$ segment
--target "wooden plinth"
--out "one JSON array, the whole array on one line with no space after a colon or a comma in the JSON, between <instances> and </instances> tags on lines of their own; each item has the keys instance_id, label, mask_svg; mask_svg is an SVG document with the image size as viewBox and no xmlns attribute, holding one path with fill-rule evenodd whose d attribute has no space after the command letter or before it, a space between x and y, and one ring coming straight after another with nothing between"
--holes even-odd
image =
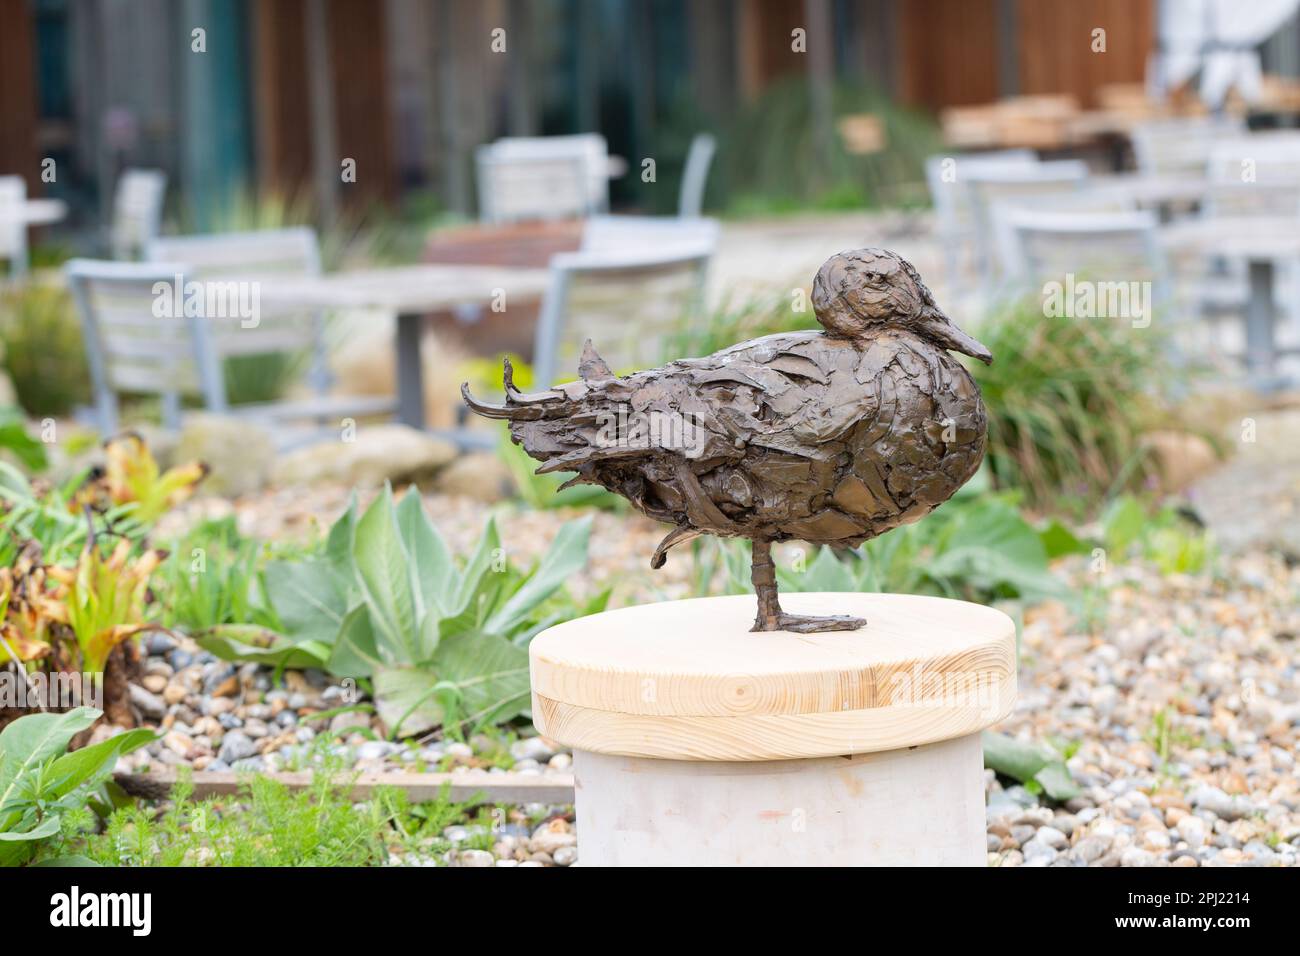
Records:
<instances>
[{"instance_id":1,"label":"wooden plinth","mask_svg":"<svg viewBox=\"0 0 1300 956\"><path fill-rule=\"evenodd\" d=\"M716 597L625 608L571 621L546 630L533 641L530 649L534 723L543 734L578 750L609 755L695 761L761 761L824 757L895 750L971 735L1008 715L1016 694L1015 627L1000 611L965 602L905 595L836 593L781 595L784 608L792 613L857 615L869 623L857 631L803 635L785 632L751 633L756 601L752 596Z\"/></svg>"}]
</instances>

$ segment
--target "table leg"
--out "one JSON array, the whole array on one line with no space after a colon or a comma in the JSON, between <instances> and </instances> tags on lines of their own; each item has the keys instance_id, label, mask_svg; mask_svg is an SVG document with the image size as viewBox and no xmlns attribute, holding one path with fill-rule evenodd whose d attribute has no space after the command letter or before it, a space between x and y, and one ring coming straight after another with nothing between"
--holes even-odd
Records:
<instances>
[{"instance_id":1,"label":"table leg","mask_svg":"<svg viewBox=\"0 0 1300 956\"><path fill-rule=\"evenodd\" d=\"M401 423L417 429L425 428L423 375L421 355L421 346L424 317L422 313L404 313L397 316L396 328L398 419Z\"/></svg>"},{"instance_id":2,"label":"table leg","mask_svg":"<svg viewBox=\"0 0 1300 956\"><path fill-rule=\"evenodd\" d=\"M1272 260L1254 260L1249 263L1249 297L1246 313L1246 365L1255 385L1262 388L1271 387L1275 364L1274 319L1275 313L1274 290L1274 268Z\"/></svg>"}]
</instances>

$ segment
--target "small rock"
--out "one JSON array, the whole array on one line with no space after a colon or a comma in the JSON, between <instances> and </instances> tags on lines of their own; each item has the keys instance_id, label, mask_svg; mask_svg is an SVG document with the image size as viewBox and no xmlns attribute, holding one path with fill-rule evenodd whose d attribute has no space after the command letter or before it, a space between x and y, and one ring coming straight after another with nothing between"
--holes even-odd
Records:
<instances>
[{"instance_id":1,"label":"small rock","mask_svg":"<svg viewBox=\"0 0 1300 956\"><path fill-rule=\"evenodd\" d=\"M236 767L238 762L248 758L252 758L257 752L256 744L249 736L241 731L230 731L224 737L218 755L222 761Z\"/></svg>"},{"instance_id":2,"label":"small rock","mask_svg":"<svg viewBox=\"0 0 1300 956\"><path fill-rule=\"evenodd\" d=\"M145 717L152 720L160 720L166 715L167 707L165 700L154 693L139 685L129 684L129 694L131 702L141 713Z\"/></svg>"},{"instance_id":3,"label":"small rock","mask_svg":"<svg viewBox=\"0 0 1300 956\"><path fill-rule=\"evenodd\" d=\"M566 867L571 865L578 860L578 852L576 846L561 846L554 851L552 855L554 863L558 866Z\"/></svg>"},{"instance_id":4,"label":"small rock","mask_svg":"<svg viewBox=\"0 0 1300 956\"><path fill-rule=\"evenodd\" d=\"M576 844L576 837L567 821L562 818L557 818L538 827L531 836L530 846L534 852L541 852L552 853L559 848Z\"/></svg>"},{"instance_id":5,"label":"small rock","mask_svg":"<svg viewBox=\"0 0 1300 956\"><path fill-rule=\"evenodd\" d=\"M539 735L520 739L514 742L510 748L511 756L517 761L531 759L540 764L547 762L556 754L555 748Z\"/></svg>"},{"instance_id":6,"label":"small rock","mask_svg":"<svg viewBox=\"0 0 1300 956\"><path fill-rule=\"evenodd\" d=\"M1036 833L1035 838L1039 841L1055 849L1061 849L1067 846L1069 841L1065 833L1053 826L1043 826Z\"/></svg>"}]
</instances>

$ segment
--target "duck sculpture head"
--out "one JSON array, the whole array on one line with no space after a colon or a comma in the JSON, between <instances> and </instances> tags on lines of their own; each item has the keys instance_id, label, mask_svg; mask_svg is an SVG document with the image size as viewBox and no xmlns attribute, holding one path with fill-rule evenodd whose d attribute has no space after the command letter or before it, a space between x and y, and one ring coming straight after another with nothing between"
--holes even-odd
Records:
<instances>
[{"instance_id":1,"label":"duck sculpture head","mask_svg":"<svg viewBox=\"0 0 1300 956\"><path fill-rule=\"evenodd\" d=\"M847 338L869 338L886 328L904 329L925 338L944 349L957 351L991 365L993 356L983 345L959 328L941 311L911 263L894 253L885 250L868 248L843 252L831 257L819 270L814 280L811 301L818 321L829 335Z\"/></svg>"},{"instance_id":2,"label":"duck sculpture head","mask_svg":"<svg viewBox=\"0 0 1300 956\"><path fill-rule=\"evenodd\" d=\"M672 527L651 557L651 567L662 567L670 547L704 533L751 539L753 551L751 578L757 599L756 631L784 630L803 633L863 627L860 617L789 615L779 605L771 544L792 539L844 549L921 518L951 496L978 469L986 444L986 414L977 384L949 350L991 363L991 353L944 315L910 263L887 249L863 248L836 254L818 270L812 289L812 307L823 330L768 335L714 353L619 378L587 341L579 366L579 379L530 395L516 390L509 362L505 363L505 404L480 403L462 386L465 400L477 414L509 421L512 439L543 464L537 472L574 472L568 483L594 483L626 498L641 512ZM609 433L608 423L628 411L690 421L688 444L677 429Z\"/></svg>"}]
</instances>

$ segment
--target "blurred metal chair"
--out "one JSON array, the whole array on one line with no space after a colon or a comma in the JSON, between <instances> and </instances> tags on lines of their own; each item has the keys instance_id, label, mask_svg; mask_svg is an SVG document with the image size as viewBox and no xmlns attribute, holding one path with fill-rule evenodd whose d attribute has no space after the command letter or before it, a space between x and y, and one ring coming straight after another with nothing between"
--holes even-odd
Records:
<instances>
[{"instance_id":1,"label":"blurred metal chair","mask_svg":"<svg viewBox=\"0 0 1300 956\"><path fill-rule=\"evenodd\" d=\"M683 318L702 307L708 267L716 247L719 226L715 220L638 217L596 217L588 221L580 250L555 256L550 263L551 281L540 312L534 354L534 379L538 387L548 387L559 378L572 379L584 339L591 338L614 371L657 364L661 359L662 337L678 329Z\"/></svg>"},{"instance_id":2,"label":"blurred metal chair","mask_svg":"<svg viewBox=\"0 0 1300 956\"><path fill-rule=\"evenodd\" d=\"M1000 211L1003 207L1012 207L1041 202L1044 198L1080 190L1089 176L1085 162L1074 160L1043 162L1030 165L993 167L968 171L967 178L973 208L977 240L985 251L981 258L981 284L986 294L992 294L1004 256L989 254L988 250L997 250L1000 242L1005 243L1005 236L1001 236Z\"/></svg>"},{"instance_id":3,"label":"blurred metal chair","mask_svg":"<svg viewBox=\"0 0 1300 956\"><path fill-rule=\"evenodd\" d=\"M312 419L323 423L345 417L389 414L396 410L395 396L329 396L333 380L329 367L329 350L324 312L317 310L262 305L259 294L256 325L235 317L207 316L210 332L195 344L215 350L218 364L232 358L280 353L311 357L306 380L315 397L296 401L291 400L235 406L236 413L281 422L294 419ZM157 238L147 246L146 257L150 262L186 262L188 278L218 286L231 283L259 283L286 276L319 276L322 271L317 232L309 227L293 227L284 229ZM228 410L223 393L220 409L209 403L211 410Z\"/></svg>"},{"instance_id":4,"label":"blurred metal chair","mask_svg":"<svg viewBox=\"0 0 1300 956\"><path fill-rule=\"evenodd\" d=\"M25 181L20 175L0 176L0 259L7 260L11 279L16 281L25 278L29 270L29 256L26 221L21 213L27 197Z\"/></svg>"},{"instance_id":5,"label":"blurred metal chair","mask_svg":"<svg viewBox=\"0 0 1300 956\"><path fill-rule=\"evenodd\" d=\"M81 318L84 341L92 380L98 427L105 435L115 433L119 424L118 393L156 395L161 399L163 425L173 429L179 427L182 394L201 394L209 406L225 409L225 391L216 354L207 341L208 325L195 315L177 314L175 288L183 296L186 267L174 264L129 263L76 259L66 263L65 272Z\"/></svg>"},{"instance_id":6,"label":"blurred metal chair","mask_svg":"<svg viewBox=\"0 0 1300 956\"><path fill-rule=\"evenodd\" d=\"M148 243L159 235L167 183L167 176L162 170L148 169L125 169L119 177L115 193L109 243L111 256L116 260L129 261L139 259Z\"/></svg>"},{"instance_id":7,"label":"blurred metal chair","mask_svg":"<svg viewBox=\"0 0 1300 956\"><path fill-rule=\"evenodd\" d=\"M1160 120L1135 125L1131 133L1131 141L1138 170L1148 176L1168 175L1204 177L1207 173L1210 157L1216 143L1243 135L1246 130L1245 120L1238 116L1224 115Z\"/></svg>"},{"instance_id":8,"label":"blurred metal chair","mask_svg":"<svg viewBox=\"0 0 1300 956\"><path fill-rule=\"evenodd\" d=\"M608 180L610 164L605 138L596 133L570 136L503 138L476 150L476 161L480 217L485 222L502 223L587 217L608 210Z\"/></svg>"},{"instance_id":9,"label":"blurred metal chair","mask_svg":"<svg viewBox=\"0 0 1300 956\"><path fill-rule=\"evenodd\" d=\"M1110 213L1064 212L1017 208L1004 211L1004 218L1016 249L1017 267L1012 278L1020 287L1046 292L1046 282L1065 282L1065 295L1090 283L1097 304L1105 303L1105 313L1092 318L1123 318L1150 323L1160 316L1170 333L1166 345L1173 360L1181 365L1188 350L1185 340L1189 325L1185 317L1193 312L1176 294L1165 252L1159 238L1157 215L1150 211ZM1133 301L1134 294L1142 295L1142 288L1134 289L1134 283L1149 284L1150 297L1144 306L1149 312L1139 316ZM1111 307L1118 304L1121 311L1127 303L1129 314L1111 315Z\"/></svg>"},{"instance_id":10,"label":"blurred metal chair","mask_svg":"<svg viewBox=\"0 0 1300 956\"><path fill-rule=\"evenodd\" d=\"M698 218L701 214L708 175L716 150L716 138L707 132L694 135L690 145L683 173L679 196L678 214L682 219Z\"/></svg>"},{"instance_id":11,"label":"blurred metal chair","mask_svg":"<svg viewBox=\"0 0 1300 956\"><path fill-rule=\"evenodd\" d=\"M937 155L927 158L925 165L926 181L935 212L937 233L944 250L946 278L951 288L960 286L966 252L974 251L977 273L983 273L977 259L985 252L976 242L977 234L973 202L969 189L968 173L973 172L1037 165L1039 161L1036 153L1028 149L1011 149L975 154Z\"/></svg>"},{"instance_id":12,"label":"blurred metal chair","mask_svg":"<svg viewBox=\"0 0 1300 956\"><path fill-rule=\"evenodd\" d=\"M1212 150L1207 167L1211 183L1203 213L1210 216L1263 215L1300 213L1300 134L1288 136L1248 136L1217 144Z\"/></svg>"}]
</instances>

